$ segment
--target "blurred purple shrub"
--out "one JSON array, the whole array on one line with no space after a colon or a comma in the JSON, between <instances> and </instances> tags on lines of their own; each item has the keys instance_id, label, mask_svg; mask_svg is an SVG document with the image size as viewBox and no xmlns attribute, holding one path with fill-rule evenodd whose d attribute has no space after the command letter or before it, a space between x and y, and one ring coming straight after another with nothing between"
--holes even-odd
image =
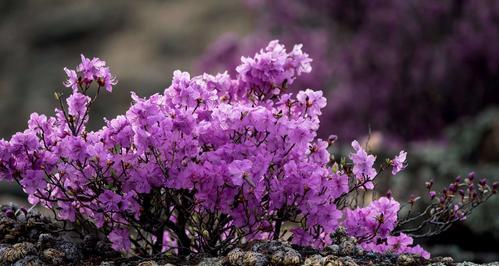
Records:
<instances>
[{"instance_id":1,"label":"blurred purple shrub","mask_svg":"<svg viewBox=\"0 0 499 266\"><path fill-rule=\"evenodd\" d=\"M367 134L369 125L375 130L403 140L420 140L432 137L442 137L442 128L464 116L473 115L488 106L499 103L499 50L496 46L499 41L499 2L493 0L477 1L436 1L428 0L414 1L372 1L364 0L342 1L336 0L324 1L246 0L246 4L258 15L255 33L240 40L233 36L227 35L213 45L200 64L201 69L210 70L231 67L237 64L239 54L253 54L267 39L278 37L285 43L304 43L314 60L314 73L300 82L297 87L326 88L332 90L320 132L330 132L332 127L343 138L354 138Z\"/></svg>"}]
</instances>

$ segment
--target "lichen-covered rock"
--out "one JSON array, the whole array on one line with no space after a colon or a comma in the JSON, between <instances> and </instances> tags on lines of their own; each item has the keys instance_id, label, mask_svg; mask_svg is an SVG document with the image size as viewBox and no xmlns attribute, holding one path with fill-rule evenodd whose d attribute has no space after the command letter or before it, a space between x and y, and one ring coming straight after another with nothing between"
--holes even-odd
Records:
<instances>
[{"instance_id":1,"label":"lichen-covered rock","mask_svg":"<svg viewBox=\"0 0 499 266\"><path fill-rule=\"evenodd\" d=\"M355 250L356 250L356 245L354 241L349 240L342 242L339 246L339 255L345 256L352 255L353 255Z\"/></svg>"},{"instance_id":2,"label":"lichen-covered rock","mask_svg":"<svg viewBox=\"0 0 499 266\"><path fill-rule=\"evenodd\" d=\"M2 257L0 257L0 261L4 261L10 263L16 262L16 261L21 259L29 255L33 255L37 252L36 247L31 243L27 242L23 242L21 243L17 243L12 246L5 249L2 255Z\"/></svg>"},{"instance_id":3,"label":"lichen-covered rock","mask_svg":"<svg viewBox=\"0 0 499 266\"><path fill-rule=\"evenodd\" d=\"M55 238L52 234L48 233L43 233L38 236L37 246L42 249L43 249L54 244L55 242Z\"/></svg>"},{"instance_id":4,"label":"lichen-covered rock","mask_svg":"<svg viewBox=\"0 0 499 266\"><path fill-rule=\"evenodd\" d=\"M297 250L293 249L289 243L280 241L267 241L265 242L262 241L258 242L254 242L251 249L252 251L264 254L268 257L272 265L280 265L287 266L300 265L303 261L302 256Z\"/></svg>"},{"instance_id":5,"label":"lichen-covered rock","mask_svg":"<svg viewBox=\"0 0 499 266\"><path fill-rule=\"evenodd\" d=\"M347 256L342 258L341 259L344 266L358 266L358 265L351 257Z\"/></svg>"},{"instance_id":6,"label":"lichen-covered rock","mask_svg":"<svg viewBox=\"0 0 499 266\"><path fill-rule=\"evenodd\" d=\"M158 263L152 260L148 260L150 261L144 261L139 263L138 266L158 266Z\"/></svg>"},{"instance_id":7,"label":"lichen-covered rock","mask_svg":"<svg viewBox=\"0 0 499 266\"><path fill-rule=\"evenodd\" d=\"M232 265L242 265L243 261L244 253L241 249L237 248L228 253L226 257L229 264Z\"/></svg>"},{"instance_id":8,"label":"lichen-covered rock","mask_svg":"<svg viewBox=\"0 0 499 266\"><path fill-rule=\"evenodd\" d=\"M82 253L80 245L67 241L63 240L61 240L56 242L55 247L59 250L63 252L65 257L68 261L76 263L82 259Z\"/></svg>"},{"instance_id":9,"label":"lichen-covered rock","mask_svg":"<svg viewBox=\"0 0 499 266\"><path fill-rule=\"evenodd\" d=\"M30 256L26 256L19 260L14 263L13 266L44 266L48 264L42 262L38 256L34 255L28 255Z\"/></svg>"},{"instance_id":10,"label":"lichen-covered rock","mask_svg":"<svg viewBox=\"0 0 499 266\"><path fill-rule=\"evenodd\" d=\"M245 252L243 258L243 264L240 266L265 266L269 264L268 261L268 259L262 254L257 252L249 251L247 252Z\"/></svg>"},{"instance_id":11,"label":"lichen-covered rock","mask_svg":"<svg viewBox=\"0 0 499 266\"><path fill-rule=\"evenodd\" d=\"M304 263L302 264L305 266L323 266L323 264L324 258L320 255L316 254L318 255L313 255L305 259Z\"/></svg>"},{"instance_id":12,"label":"lichen-covered rock","mask_svg":"<svg viewBox=\"0 0 499 266\"><path fill-rule=\"evenodd\" d=\"M326 266L343 266L343 262L342 261L339 257L333 255L329 255L325 257L324 256L323 265Z\"/></svg>"},{"instance_id":13,"label":"lichen-covered rock","mask_svg":"<svg viewBox=\"0 0 499 266\"><path fill-rule=\"evenodd\" d=\"M41 255L43 261L52 265L63 265L65 261L65 256L64 252L61 251L53 248L44 249Z\"/></svg>"},{"instance_id":14,"label":"lichen-covered rock","mask_svg":"<svg viewBox=\"0 0 499 266\"><path fill-rule=\"evenodd\" d=\"M81 240L78 235L70 230L62 230L62 226L56 222L40 214L36 210L22 208L12 204L0 206L0 265L45 265L49 266L62 265L98 265L104 258L109 259L118 258L120 254L113 251L110 246L87 245L88 248L84 248Z\"/></svg>"},{"instance_id":15,"label":"lichen-covered rock","mask_svg":"<svg viewBox=\"0 0 499 266\"><path fill-rule=\"evenodd\" d=\"M413 256L405 254L403 254L399 256L397 260L397 264L402 266L406 266L415 265L416 263L416 261Z\"/></svg>"},{"instance_id":16,"label":"lichen-covered rock","mask_svg":"<svg viewBox=\"0 0 499 266\"><path fill-rule=\"evenodd\" d=\"M326 253L327 254L338 255L340 250L340 246L336 244L333 244L328 246L324 249L325 254Z\"/></svg>"},{"instance_id":17,"label":"lichen-covered rock","mask_svg":"<svg viewBox=\"0 0 499 266\"><path fill-rule=\"evenodd\" d=\"M224 265L224 261L223 258L205 258L197 265L200 266L222 266Z\"/></svg>"}]
</instances>

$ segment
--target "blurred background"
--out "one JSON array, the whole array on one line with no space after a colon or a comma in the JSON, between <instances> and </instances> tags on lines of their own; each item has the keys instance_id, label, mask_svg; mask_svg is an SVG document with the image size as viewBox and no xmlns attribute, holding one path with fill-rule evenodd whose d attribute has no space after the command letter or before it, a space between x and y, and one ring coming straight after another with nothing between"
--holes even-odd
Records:
<instances>
[{"instance_id":1,"label":"blurred background","mask_svg":"<svg viewBox=\"0 0 499 266\"><path fill-rule=\"evenodd\" d=\"M312 73L302 77L292 86L294 90L309 88L323 90L328 98L328 105L321 119L320 136L324 138L333 133L339 135L338 155L348 155L347 146L353 138L364 139L371 132L370 149L381 158L391 156L401 147L409 152L409 167L404 174L384 180L383 187L388 188L402 201L409 199L411 194L425 194L424 181L433 178L437 186L443 186L459 175L465 176L471 171L492 181L499 180L499 1L491 0L406 0L402 1L338 0L202 0L138 1L100 0L67 1L1 0L0 8L0 138L8 138L17 131L22 131L31 112L51 113L56 104L52 91L69 92L61 85L65 77L63 67L75 68L80 53L105 59L120 82L112 93L97 102L93 117L113 117L125 111L129 105L129 94L132 90L144 96L161 91L170 84L172 71L178 68L196 74L233 69L239 62L241 55L251 56L270 40L278 38L290 48L296 43L301 43L314 60ZM467 220L442 235L422 242L435 255L449 255L458 260L470 260L480 262L499 260L499 198L495 197L474 212ZM26 204L21 190L15 185L0 183L0 205L12 201ZM96 128L104 124L100 119L93 119L90 126Z\"/></svg>"}]
</instances>

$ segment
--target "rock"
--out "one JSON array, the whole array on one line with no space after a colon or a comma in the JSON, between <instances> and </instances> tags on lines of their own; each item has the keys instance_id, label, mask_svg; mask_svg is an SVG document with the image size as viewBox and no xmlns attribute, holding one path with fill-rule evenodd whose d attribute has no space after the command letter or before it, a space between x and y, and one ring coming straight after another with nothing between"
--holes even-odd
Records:
<instances>
[{"instance_id":1,"label":"rock","mask_svg":"<svg viewBox=\"0 0 499 266\"><path fill-rule=\"evenodd\" d=\"M413 256L405 254L403 254L399 256L397 260L397 265L405 266L414 265L416 264L416 261Z\"/></svg>"},{"instance_id":2,"label":"rock","mask_svg":"<svg viewBox=\"0 0 499 266\"><path fill-rule=\"evenodd\" d=\"M48 233L43 233L39 235L38 238L37 244L39 248L43 249L49 246L49 245L53 245L54 241L55 243L55 238L52 234Z\"/></svg>"},{"instance_id":3,"label":"rock","mask_svg":"<svg viewBox=\"0 0 499 266\"><path fill-rule=\"evenodd\" d=\"M460 262L462 263L457 263L456 266L480 266L480 264L478 264L471 262ZM491 262L493 263L483 264L481 265L485 266L499 266L499 262Z\"/></svg>"},{"instance_id":4,"label":"rock","mask_svg":"<svg viewBox=\"0 0 499 266\"><path fill-rule=\"evenodd\" d=\"M229 264L234 265L242 265L243 261L244 252L238 248L236 248L234 249L228 253L226 257Z\"/></svg>"},{"instance_id":5,"label":"rock","mask_svg":"<svg viewBox=\"0 0 499 266\"><path fill-rule=\"evenodd\" d=\"M63 240L59 240L55 246L56 248L64 253L67 260L73 262L77 262L82 259L82 255L80 247L73 243L68 241Z\"/></svg>"},{"instance_id":6,"label":"rock","mask_svg":"<svg viewBox=\"0 0 499 266\"><path fill-rule=\"evenodd\" d=\"M200 266L223 266L224 260L221 258L205 258L197 265ZM163 265L166 266L170 266L168 265ZM172 266L174 265L169 264Z\"/></svg>"},{"instance_id":7,"label":"rock","mask_svg":"<svg viewBox=\"0 0 499 266\"><path fill-rule=\"evenodd\" d=\"M63 264L65 260L65 256L64 252L61 251L53 248L47 248L49 249L45 249L42 253L42 260L48 263L55 265L63 265Z\"/></svg>"},{"instance_id":8,"label":"rock","mask_svg":"<svg viewBox=\"0 0 499 266\"><path fill-rule=\"evenodd\" d=\"M452 263L454 262L453 258L449 257L443 257L441 260L442 263L447 264Z\"/></svg>"},{"instance_id":9,"label":"rock","mask_svg":"<svg viewBox=\"0 0 499 266\"><path fill-rule=\"evenodd\" d=\"M267 242L259 242L253 243L252 247L252 251L264 254L270 258L270 262L274 265L301 265L302 259L302 255L296 250L292 248L290 244L286 242L276 241L269 241Z\"/></svg>"},{"instance_id":10,"label":"rock","mask_svg":"<svg viewBox=\"0 0 499 266\"><path fill-rule=\"evenodd\" d=\"M302 261L301 255L297 252L295 251L293 252L289 251L284 254L284 259L282 262L283 265L300 265Z\"/></svg>"},{"instance_id":11,"label":"rock","mask_svg":"<svg viewBox=\"0 0 499 266\"><path fill-rule=\"evenodd\" d=\"M300 265L302 261L301 255L296 251L292 249L285 251L280 250L273 253L270 258L272 265Z\"/></svg>"},{"instance_id":12,"label":"rock","mask_svg":"<svg viewBox=\"0 0 499 266\"><path fill-rule=\"evenodd\" d=\"M351 257L347 256L343 258L342 259L343 265L346 266L358 266L358 265Z\"/></svg>"},{"instance_id":13,"label":"rock","mask_svg":"<svg viewBox=\"0 0 499 266\"><path fill-rule=\"evenodd\" d=\"M339 253L340 248L339 245L335 244L331 245L330 245L325 248L324 251L328 253L329 254L334 255L338 255Z\"/></svg>"},{"instance_id":14,"label":"rock","mask_svg":"<svg viewBox=\"0 0 499 266\"><path fill-rule=\"evenodd\" d=\"M344 256L349 255L353 255L356 248L356 244L352 241L347 241L349 240L342 242L339 246L339 254Z\"/></svg>"},{"instance_id":15,"label":"rock","mask_svg":"<svg viewBox=\"0 0 499 266\"><path fill-rule=\"evenodd\" d=\"M246 266L261 266L268 265L268 260L266 256L261 253L252 251L242 251L241 249L237 248L230 252L226 255L227 260L230 265Z\"/></svg>"},{"instance_id":16,"label":"rock","mask_svg":"<svg viewBox=\"0 0 499 266\"><path fill-rule=\"evenodd\" d=\"M332 255L327 255L329 256L324 257L323 264L325 266L342 266L344 265L342 261L336 256Z\"/></svg>"},{"instance_id":17,"label":"rock","mask_svg":"<svg viewBox=\"0 0 499 266\"><path fill-rule=\"evenodd\" d=\"M359 247L361 246L356 246L355 250L355 254L358 256L362 256L364 255L364 251L363 248Z\"/></svg>"},{"instance_id":18,"label":"rock","mask_svg":"<svg viewBox=\"0 0 499 266\"><path fill-rule=\"evenodd\" d=\"M305 266L322 266L323 264L324 258L320 255L314 255L305 259L304 263L302 264Z\"/></svg>"},{"instance_id":19,"label":"rock","mask_svg":"<svg viewBox=\"0 0 499 266\"><path fill-rule=\"evenodd\" d=\"M138 266L158 266L158 263L154 261L150 260L148 261L144 261L138 264Z\"/></svg>"},{"instance_id":20,"label":"rock","mask_svg":"<svg viewBox=\"0 0 499 266\"><path fill-rule=\"evenodd\" d=\"M28 256L27 256L17 261L12 265L15 266L45 266L46 264L41 261L38 256L32 255Z\"/></svg>"},{"instance_id":21,"label":"rock","mask_svg":"<svg viewBox=\"0 0 499 266\"><path fill-rule=\"evenodd\" d=\"M245 252L243 258L243 264L241 265L248 266L264 266L269 264L268 261L268 259L262 254L257 252L249 251L250 252Z\"/></svg>"},{"instance_id":22,"label":"rock","mask_svg":"<svg viewBox=\"0 0 499 266\"><path fill-rule=\"evenodd\" d=\"M8 244L0 244L0 258L2 258L4 253L5 253L5 251L9 249L12 246Z\"/></svg>"},{"instance_id":23,"label":"rock","mask_svg":"<svg viewBox=\"0 0 499 266\"><path fill-rule=\"evenodd\" d=\"M23 242L21 243L17 243L10 247L5 249L2 255L2 257L0 257L0 261L3 261L12 263L25 257L29 255L33 255L37 252L36 247L31 243L27 242Z\"/></svg>"}]
</instances>

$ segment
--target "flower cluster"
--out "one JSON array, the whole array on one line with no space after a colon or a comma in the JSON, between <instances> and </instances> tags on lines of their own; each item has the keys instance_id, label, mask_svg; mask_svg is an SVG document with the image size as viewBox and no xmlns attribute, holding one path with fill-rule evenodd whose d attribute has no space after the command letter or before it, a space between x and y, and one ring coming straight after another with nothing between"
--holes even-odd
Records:
<instances>
[{"instance_id":1,"label":"flower cluster","mask_svg":"<svg viewBox=\"0 0 499 266\"><path fill-rule=\"evenodd\" d=\"M0 179L19 181L32 204L40 204L54 210L59 219L92 226L106 234L114 249L145 254L156 254L167 249L173 249L181 255L197 252L216 254L223 253L244 239L281 239L289 236L282 226L291 227L291 242L321 248L331 243L331 233L343 226L366 250L406 252L428 256L419 246L413 246L409 235L393 235L397 220L399 205L394 199L383 197L365 206L362 202L350 209L343 204L353 192L371 190L377 176L388 166L394 175L405 167L405 153L401 152L395 159L389 160L378 170L374 169L376 157L367 153L357 141L353 141L352 163L333 163L328 149L337 137L333 136L326 140L318 139L319 117L327 102L322 93L308 89L295 95L283 92L286 84L292 84L298 76L311 71L310 59L298 44L289 52L277 41L273 41L252 58L243 58L235 79L226 73L191 77L187 72L175 71L171 85L162 92L143 99L132 92L133 103L126 113L106 122L105 126L95 131L86 130L89 108L95 99L86 95L92 85L109 90L117 83L102 60L83 58L76 71L66 70L69 80L64 84L74 90L64 103L57 93L61 106L52 117L33 113L28 122L28 129L15 134L9 141L0 140Z\"/></svg>"},{"instance_id":2,"label":"flower cluster","mask_svg":"<svg viewBox=\"0 0 499 266\"><path fill-rule=\"evenodd\" d=\"M106 66L106 62L94 57L93 59L86 58L84 55L81 55L82 62L77 66L76 71L71 69L63 68L69 78L63 84L65 87L72 88L74 92L84 87L87 88L93 81L97 82L99 86L105 88L108 92L112 92L112 86L117 84L116 78L112 76L109 67Z\"/></svg>"}]
</instances>

